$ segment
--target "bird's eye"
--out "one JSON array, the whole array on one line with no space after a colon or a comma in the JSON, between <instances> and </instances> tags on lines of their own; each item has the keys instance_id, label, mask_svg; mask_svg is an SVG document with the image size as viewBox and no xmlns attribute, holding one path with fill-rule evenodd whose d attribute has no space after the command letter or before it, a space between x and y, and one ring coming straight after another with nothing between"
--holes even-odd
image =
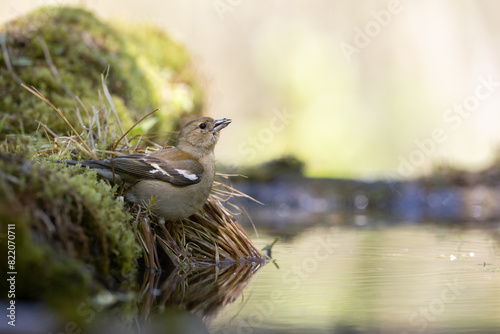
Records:
<instances>
[{"instance_id":1,"label":"bird's eye","mask_svg":"<svg viewBox=\"0 0 500 334\"><path fill-rule=\"evenodd\" d=\"M206 124L205 123L201 123L199 126L200 129L205 129L206 128Z\"/></svg>"}]
</instances>

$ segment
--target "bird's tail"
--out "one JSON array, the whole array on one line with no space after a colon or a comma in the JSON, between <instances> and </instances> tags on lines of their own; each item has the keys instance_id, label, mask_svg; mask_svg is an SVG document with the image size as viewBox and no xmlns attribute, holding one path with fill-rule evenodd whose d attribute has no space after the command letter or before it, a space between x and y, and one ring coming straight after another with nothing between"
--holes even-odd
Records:
<instances>
[{"instance_id":1,"label":"bird's tail","mask_svg":"<svg viewBox=\"0 0 500 334\"><path fill-rule=\"evenodd\" d=\"M83 167L87 167L95 170L99 176L108 180L112 182L121 182L122 178L117 174L114 173L109 166L110 162L106 160L85 160L81 161L67 160L59 160L55 162L66 164L68 166L81 165Z\"/></svg>"},{"instance_id":2,"label":"bird's tail","mask_svg":"<svg viewBox=\"0 0 500 334\"><path fill-rule=\"evenodd\" d=\"M83 161L66 160L61 160L56 162L61 163L72 166L75 165L79 164L84 165L85 165L85 162Z\"/></svg>"},{"instance_id":3,"label":"bird's tail","mask_svg":"<svg viewBox=\"0 0 500 334\"><path fill-rule=\"evenodd\" d=\"M66 165L70 166L81 165L81 166L96 169L103 168L102 164L100 164L93 160L85 160L81 161L69 160L59 160L55 162L66 164Z\"/></svg>"},{"instance_id":4,"label":"bird's tail","mask_svg":"<svg viewBox=\"0 0 500 334\"><path fill-rule=\"evenodd\" d=\"M79 164L83 166L87 166L88 165L86 161L82 161L68 160L55 160L52 162L56 163L65 164L69 166L79 165L77 164Z\"/></svg>"}]
</instances>

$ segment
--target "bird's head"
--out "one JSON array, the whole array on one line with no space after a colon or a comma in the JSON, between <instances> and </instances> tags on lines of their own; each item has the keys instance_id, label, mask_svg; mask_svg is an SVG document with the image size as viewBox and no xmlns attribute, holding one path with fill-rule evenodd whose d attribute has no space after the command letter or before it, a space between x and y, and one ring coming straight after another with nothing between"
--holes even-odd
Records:
<instances>
[{"instance_id":1,"label":"bird's head","mask_svg":"<svg viewBox=\"0 0 500 334\"><path fill-rule=\"evenodd\" d=\"M196 157L202 156L213 150L218 140L220 130L226 127L232 120L224 118L215 120L209 117L202 117L188 122L181 130L177 139L176 147Z\"/></svg>"}]
</instances>

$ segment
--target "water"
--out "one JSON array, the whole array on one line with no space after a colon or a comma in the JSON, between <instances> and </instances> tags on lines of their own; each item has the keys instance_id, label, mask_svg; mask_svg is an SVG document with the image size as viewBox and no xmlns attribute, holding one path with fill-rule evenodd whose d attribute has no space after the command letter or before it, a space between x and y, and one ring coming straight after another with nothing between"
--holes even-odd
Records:
<instances>
[{"instance_id":1,"label":"water","mask_svg":"<svg viewBox=\"0 0 500 334\"><path fill-rule=\"evenodd\" d=\"M238 266L210 266L195 268L180 268L177 272L167 273L144 272L140 277L136 291L122 292L101 291L96 297L90 297L83 303L81 333L215 333L326 333L349 334L387 333L393 334L438 333L500 333L500 274L499 228L475 223L465 227L447 225L442 223L424 224L388 224L386 220L376 224L370 218L357 216L350 220L325 218L319 226L311 222L305 227L259 227L260 241L256 242L260 249L280 236L272 251L273 262ZM56 316L40 305L20 303L18 307L20 323L29 333L49 333L76 332L65 329L71 322L60 324ZM81 308L79 300L74 306Z\"/></svg>"},{"instance_id":2,"label":"water","mask_svg":"<svg viewBox=\"0 0 500 334\"><path fill-rule=\"evenodd\" d=\"M300 233L283 238L274 246L272 255L276 264L269 263L254 274L247 286L235 301L220 310L217 316L207 323L210 333L500 333L500 253L492 229L464 228L434 225L399 225L374 228L342 226L319 226L310 228ZM274 240L276 232L261 231L261 246Z\"/></svg>"}]
</instances>

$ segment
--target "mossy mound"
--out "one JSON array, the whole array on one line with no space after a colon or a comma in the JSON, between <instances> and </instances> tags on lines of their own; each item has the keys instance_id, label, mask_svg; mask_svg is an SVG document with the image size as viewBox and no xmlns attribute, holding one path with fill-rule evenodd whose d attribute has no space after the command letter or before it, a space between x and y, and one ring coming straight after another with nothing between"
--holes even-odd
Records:
<instances>
[{"instance_id":1,"label":"mossy mound","mask_svg":"<svg viewBox=\"0 0 500 334\"><path fill-rule=\"evenodd\" d=\"M7 254L7 231L9 223L15 227L16 262L15 267L4 271L16 271L16 298L33 300L34 297L64 310L64 305L72 303L89 295L97 287L118 288L132 280L136 272L136 259L140 254L140 248L135 242L133 232L126 227L127 216L124 212L122 203L113 197L113 190L105 183L97 180L94 172L75 168L68 168L61 164L32 162L19 155L8 155L1 153L0 158L0 227L2 234L2 253Z\"/></svg>"},{"instance_id":2,"label":"mossy mound","mask_svg":"<svg viewBox=\"0 0 500 334\"><path fill-rule=\"evenodd\" d=\"M7 134L34 134L40 121L57 133L66 133L67 125L41 101L21 87L21 83L35 87L57 106L78 130L84 125L89 126L96 110L88 110L90 106L98 107L103 98L101 74L110 68L106 82L124 128L129 128L142 117L156 108L161 110L133 130L139 133L176 130L179 120L186 115L200 115L202 107L202 93L199 85L195 80L193 67L186 50L154 26L129 27L115 26L102 22L86 10L67 7L45 7L0 27L0 43L2 47L0 54L0 131L0 140Z\"/></svg>"},{"instance_id":3,"label":"mossy mound","mask_svg":"<svg viewBox=\"0 0 500 334\"><path fill-rule=\"evenodd\" d=\"M145 148L132 141L140 135L151 137L151 132L177 130L185 115L195 116L201 113L202 99L186 50L153 27L121 27L104 24L86 11L73 8L44 8L8 24L0 30L0 197L0 229L7 232L9 223L16 228L16 243L17 299L31 301L35 300L52 306L64 318L78 318L78 308L82 299L91 304L99 289L111 291L130 291L134 275L139 267L161 271L172 265L187 270L200 265L212 266L224 263L265 262L265 258L254 246L232 213L225 206L231 197L248 197L223 183L216 187L204 207L196 214L179 222L165 222L151 214L149 208L123 202L122 186L111 187L108 183L98 179L95 173L79 166L69 167L60 162L67 159L108 159L120 153L142 153ZM143 137L141 143L152 144L148 149L158 149L169 134L165 132L152 140ZM0 234L2 251L7 254L6 234ZM158 107L162 110L139 122L147 114ZM111 71L105 79L102 74L109 66ZM131 299L127 299L127 306L133 308Z\"/></svg>"}]
</instances>

